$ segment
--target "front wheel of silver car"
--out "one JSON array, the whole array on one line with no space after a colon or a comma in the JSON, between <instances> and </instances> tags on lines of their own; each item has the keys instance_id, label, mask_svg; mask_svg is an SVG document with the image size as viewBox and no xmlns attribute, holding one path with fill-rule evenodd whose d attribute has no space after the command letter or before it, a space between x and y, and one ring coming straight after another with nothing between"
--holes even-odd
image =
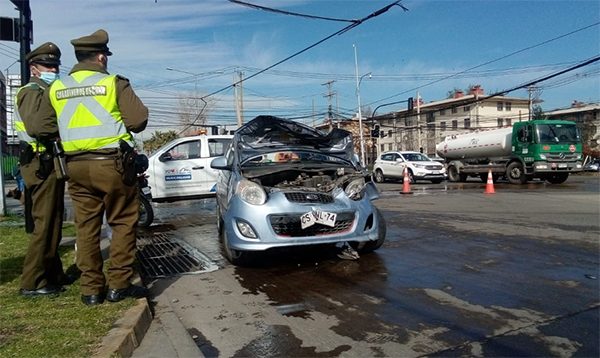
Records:
<instances>
[{"instance_id":1,"label":"front wheel of silver car","mask_svg":"<svg viewBox=\"0 0 600 358\"><path fill-rule=\"evenodd\" d=\"M370 241L362 243L354 242L350 245L361 254L365 254L376 250L382 246L385 241L387 230L386 223L384 218L380 210L375 207L378 225L378 236L377 240Z\"/></svg>"},{"instance_id":2,"label":"front wheel of silver car","mask_svg":"<svg viewBox=\"0 0 600 358\"><path fill-rule=\"evenodd\" d=\"M223 221L221 219L219 225L220 226L219 235L219 241L220 239L223 254L228 261L234 265L239 266L243 266L249 264L251 260L250 258L251 254L246 251L236 250L229 247L226 231L223 225Z\"/></svg>"}]
</instances>

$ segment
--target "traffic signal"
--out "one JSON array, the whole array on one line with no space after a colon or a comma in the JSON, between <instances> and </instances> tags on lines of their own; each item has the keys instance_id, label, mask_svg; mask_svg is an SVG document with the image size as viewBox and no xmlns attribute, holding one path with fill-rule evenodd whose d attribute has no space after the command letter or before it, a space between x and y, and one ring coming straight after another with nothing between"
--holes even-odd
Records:
<instances>
[{"instance_id":1,"label":"traffic signal","mask_svg":"<svg viewBox=\"0 0 600 358\"><path fill-rule=\"evenodd\" d=\"M412 113L414 108L414 101L413 97L409 97L408 100L408 113Z\"/></svg>"},{"instance_id":2,"label":"traffic signal","mask_svg":"<svg viewBox=\"0 0 600 358\"><path fill-rule=\"evenodd\" d=\"M379 125L375 125L371 132L371 137L376 138L378 138L380 135L380 127Z\"/></svg>"},{"instance_id":3,"label":"traffic signal","mask_svg":"<svg viewBox=\"0 0 600 358\"><path fill-rule=\"evenodd\" d=\"M420 147L419 152L422 153L423 153L424 149L423 151L423 147Z\"/></svg>"}]
</instances>

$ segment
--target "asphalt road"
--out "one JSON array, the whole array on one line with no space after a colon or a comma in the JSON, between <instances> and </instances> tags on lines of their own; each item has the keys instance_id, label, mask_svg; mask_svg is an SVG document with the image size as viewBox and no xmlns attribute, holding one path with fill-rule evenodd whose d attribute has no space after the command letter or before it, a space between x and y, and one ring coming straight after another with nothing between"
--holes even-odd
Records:
<instances>
[{"instance_id":1,"label":"asphalt road","mask_svg":"<svg viewBox=\"0 0 600 358\"><path fill-rule=\"evenodd\" d=\"M375 204L382 210L388 225L387 241L379 250L356 261L339 260L332 252L297 250L266 254L255 268L232 267L221 256L214 223L214 199L155 205L157 218L152 232L169 232L196 248L218 268L214 271L156 280L150 283L153 296L162 298L161 304L153 302L155 311L166 301L206 357L406 357L429 356L511 357L524 356L564 357L598 357L600 352L600 290L598 278L600 274L600 177L587 175L571 177L564 185L550 185L536 180L520 187L500 182L495 184L496 195L483 194L486 184L474 178L465 183L413 183L410 195L401 195L402 183L378 183L382 196ZM7 198L9 212L17 213L22 210L17 200ZM138 350L138 354L149 357L148 351Z\"/></svg>"},{"instance_id":2,"label":"asphalt road","mask_svg":"<svg viewBox=\"0 0 600 358\"><path fill-rule=\"evenodd\" d=\"M538 181L522 186L496 183L495 194L483 194L486 185L477 179L467 183L413 184L410 195L401 195L402 183L378 184L382 194L376 205L382 210L388 226L387 240L380 249L355 261L345 261L324 250L292 250L264 255L255 267L242 268L230 266L220 255L214 222L214 201L208 200L156 205L157 223L152 229L159 232L168 231L192 245L220 268L214 271L156 280L150 284L152 293L169 300L174 311L206 357L407 357L430 356L508 357L529 356L560 357L598 357L600 350L599 296L600 189L598 176L577 176L560 185L545 184Z\"/></svg>"}]
</instances>

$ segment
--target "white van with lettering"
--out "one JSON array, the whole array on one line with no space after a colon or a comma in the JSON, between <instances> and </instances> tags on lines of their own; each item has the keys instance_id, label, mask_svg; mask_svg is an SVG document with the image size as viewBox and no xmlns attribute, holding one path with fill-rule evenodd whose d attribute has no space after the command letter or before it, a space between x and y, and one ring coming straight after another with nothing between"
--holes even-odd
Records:
<instances>
[{"instance_id":1,"label":"white van with lettering","mask_svg":"<svg viewBox=\"0 0 600 358\"><path fill-rule=\"evenodd\" d=\"M218 171L211 168L210 163L215 157L222 156L230 143L233 135L199 135L175 139L168 143L149 156L149 166L146 172L152 194L152 202L168 202L182 200L214 197L216 190L216 178Z\"/></svg>"}]
</instances>

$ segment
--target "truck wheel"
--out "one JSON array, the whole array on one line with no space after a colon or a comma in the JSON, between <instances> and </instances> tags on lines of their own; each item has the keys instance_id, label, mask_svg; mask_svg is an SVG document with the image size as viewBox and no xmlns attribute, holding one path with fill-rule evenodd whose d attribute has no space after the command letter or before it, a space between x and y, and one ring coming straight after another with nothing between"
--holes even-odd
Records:
<instances>
[{"instance_id":1,"label":"truck wheel","mask_svg":"<svg viewBox=\"0 0 600 358\"><path fill-rule=\"evenodd\" d=\"M510 183L513 184L525 184L527 181L527 179L522 166L520 162L514 162L510 164L509 165L507 169L507 177Z\"/></svg>"},{"instance_id":2,"label":"truck wheel","mask_svg":"<svg viewBox=\"0 0 600 358\"><path fill-rule=\"evenodd\" d=\"M460 181L460 177L458 173L458 171L455 166L450 166L448 169L448 179L452 182L458 182Z\"/></svg>"},{"instance_id":3,"label":"truck wheel","mask_svg":"<svg viewBox=\"0 0 600 358\"><path fill-rule=\"evenodd\" d=\"M480 178L482 182L487 183L488 172L484 174L480 174ZM492 174L492 179L495 184L498 179L498 175L496 174Z\"/></svg>"},{"instance_id":4,"label":"truck wheel","mask_svg":"<svg viewBox=\"0 0 600 358\"><path fill-rule=\"evenodd\" d=\"M554 174L550 174L545 177L545 178L549 183L554 184L560 184L566 181L569 175L569 173L558 173Z\"/></svg>"},{"instance_id":5,"label":"truck wheel","mask_svg":"<svg viewBox=\"0 0 600 358\"><path fill-rule=\"evenodd\" d=\"M378 183L380 183L384 182L385 179L383 173L380 169L377 169L374 174L374 181Z\"/></svg>"}]
</instances>

